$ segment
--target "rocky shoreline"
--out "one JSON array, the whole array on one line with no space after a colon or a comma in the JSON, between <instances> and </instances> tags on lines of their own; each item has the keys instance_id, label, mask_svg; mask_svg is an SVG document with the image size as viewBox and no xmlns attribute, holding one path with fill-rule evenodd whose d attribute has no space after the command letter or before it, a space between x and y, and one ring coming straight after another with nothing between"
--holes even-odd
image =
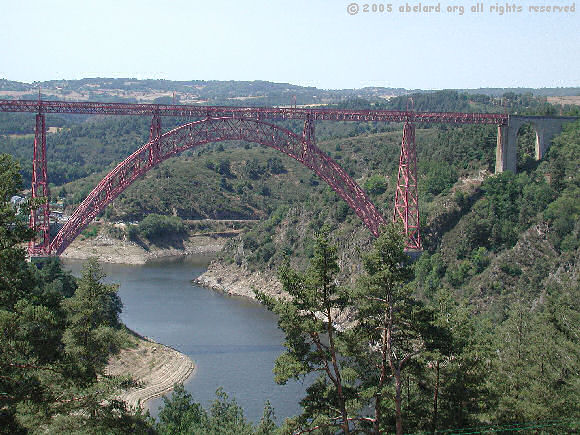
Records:
<instances>
[{"instance_id":1,"label":"rocky shoreline","mask_svg":"<svg viewBox=\"0 0 580 435\"><path fill-rule=\"evenodd\" d=\"M233 296L240 296L256 300L256 296L254 290L259 290L270 296L277 298L288 298L288 294L283 290L282 285L274 273L256 272L252 272L241 266L234 264L223 264L217 261L213 261L208 267L207 271L193 280L194 284Z\"/></svg>"},{"instance_id":2,"label":"rocky shoreline","mask_svg":"<svg viewBox=\"0 0 580 435\"><path fill-rule=\"evenodd\" d=\"M82 240L78 237L61 255L61 259L86 260L94 256L101 262L110 263L140 265L156 259L192 255L206 255L215 256L223 247L228 238L217 235L195 235L185 239L179 247L162 248L153 245L146 247L131 241L115 239L104 234L100 234L93 238ZM251 272L247 268L233 264L223 264L217 261L212 261L208 267L207 271L193 281L197 285L230 295L250 298L255 300L254 288L277 298L285 298L289 295L283 291L281 284L274 273L260 272Z\"/></svg>"},{"instance_id":3,"label":"rocky shoreline","mask_svg":"<svg viewBox=\"0 0 580 435\"><path fill-rule=\"evenodd\" d=\"M284 291L281 283L277 278L275 273L257 272L251 272L242 266L234 264L222 264L217 261L213 261L208 267L206 272L193 280L194 284L232 296L244 297L257 300L254 290L259 290L267 295L277 299L289 299L290 295ZM341 312L333 312L336 327L340 330L348 329L354 325L354 310L348 308Z\"/></svg>"},{"instance_id":4,"label":"rocky shoreline","mask_svg":"<svg viewBox=\"0 0 580 435\"><path fill-rule=\"evenodd\" d=\"M111 376L130 376L134 382L135 386L121 393L118 398L126 402L131 409L147 409L147 402L154 398L159 397L172 391L175 384L184 383L195 373L195 365L189 357L167 346L155 342L131 331L131 345L121 350L119 354L112 357L104 373Z\"/></svg>"},{"instance_id":5,"label":"rocky shoreline","mask_svg":"<svg viewBox=\"0 0 580 435\"><path fill-rule=\"evenodd\" d=\"M131 241L116 239L100 234L94 238L82 240L78 238L61 254L61 258L67 259L86 260L95 256L100 262L126 264L144 264L152 260L160 258L191 255L214 255L221 250L227 239L216 235L209 236L201 235L192 236L183 240L179 247L158 247L153 245L146 247Z\"/></svg>"}]
</instances>

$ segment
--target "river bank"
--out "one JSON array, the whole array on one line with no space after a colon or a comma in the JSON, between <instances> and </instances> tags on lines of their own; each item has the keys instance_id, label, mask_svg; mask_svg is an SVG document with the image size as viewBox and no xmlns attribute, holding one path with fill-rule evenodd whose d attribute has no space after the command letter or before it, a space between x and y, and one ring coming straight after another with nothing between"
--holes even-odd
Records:
<instances>
[{"instance_id":1,"label":"river bank","mask_svg":"<svg viewBox=\"0 0 580 435\"><path fill-rule=\"evenodd\" d=\"M149 401L172 391L175 384L186 382L195 372L195 365L189 357L173 349L130 331L130 345L121 350L119 354L112 357L105 371L108 376L130 376L136 385L121 393L118 398L126 402L128 406L134 409L140 408L146 409Z\"/></svg>"},{"instance_id":2,"label":"river bank","mask_svg":"<svg viewBox=\"0 0 580 435\"><path fill-rule=\"evenodd\" d=\"M274 382L272 371L276 359L283 350L283 333L278 329L276 316L261 305L245 297L230 297L221 292L208 290L192 284L192 280L205 272L212 256L184 255L175 258L163 258L143 264L105 263L103 269L107 276L106 281L119 284L119 295L123 304L123 311L120 316L122 322L129 328L181 352L195 362L195 370L184 383L187 391L193 395L196 401L208 409L216 397L216 390L220 387L241 404L249 421L258 423L263 414L265 399L275 407L279 422L300 412L299 402L305 393L306 383L291 381L282 386ZM74 274L79 275L84 260L63 260L65 267ZM156 418L158 408L163 405L162 398L158 397L148 401L147 406L152 416ZM132 367L147 367L148 359L139 359L138 362L125 362L122 373L128 373ZM168 384L173 388L172 379ZM148 350L149 358L153 352Z\"/></svg>"},{"instance_id":3,"label":"river bank","mask_svg":"<svg viewBox=\"0 0 580 435\"><path fill-rule=\"evenodd\" d=\"M155 259L191 255L214 255L221 250L228 237L219 234L207 235L191 235L173 246L161 247L154 245L146 245L138 244L132 241L115 239L104 234L100 234L95 237L84 239L80 237L74 240L60 257L64 259L85 260L94 256L101 262L107 263L139 265Z\"/></svg>"},{"instance_id":4,"label":"river bank","mask_svg":"<svg viewBox=\"0 0 580 435\"><path fill-rule=\"evenodd\" d=\"M195 373L195 365L189 357L171 348L131 332L131 344L110 360L105 373L112 376L129 375L139 385L120 394L119 398L133 408L147 408L147 402L172 391L175 383L182 383ZM215 256L227 241L227 236L219 235L194 235L183 240L178 247L160 247L153 245L146 246L130 241L116 239L101 233L95 237L83 239L77 238L61 256L66 260L85 260L95 256L100 262L123 265L143 265L151 261L172 257L183 257L191 255L204 255ZM226 266L214 260L202 275L192 281L205 288L229 295L255 299L254 288L276 298L287 297L275 275L258 272L251 272L234 264Z\"/></svg>"},{"instance_id":5,"label":"river bank","mask_svg":"<svg viewBox=\"0 0 580 435\"><path fill-rule=\"evenodd\" d=\"M161 247L153 245L145 246L132 241L115 239L105 234L101 233L95 237L85 239L77 238L61 255L62 259L79 260L86 260L95 256L100 262L116 264L143 265L150 261L164 258L197 255L215 256L223 247L229 235L218 234L208 235L194 235L186 238L178 244L180 246ZM255 300L254 288L279 299L288 297L275 273L259 272L252 272L241 266L234 264L223 264L217 261L212 261L207 270L200 276L193 280L194 283L203 287L230 295L246 297Z\"/></svg>"},{"instance_id":6,"label":"river bank","mask_svg":"<svg viewBox=\"0 0 580 435\"><path fill-rule=\"evenodd\" d=\"M283 290L282 286L275 273L259 272L261 271L252 272L241 266L234 264L223 264L214 260L210 264L205 272L193 280L193 283L202 287L234 296L241 296L256 300L256 296L253 290L258 290L272 297L285 299L290 296Z\"/></svg>"},{"instance_id":7,"label":"river bank","mask_svg":"<svg viewBox=\"0 0 580 435\"><path fill-rule=\"evenodd\" d=\"M196 285L232 296L238 296L257 300L254 290L258 290L263 293L276 299L290 299L290 295L284 290L282 285L274 272L264 272L258 271L252 272L241 266L234 264L223 264L214 260L210 264L205 272L192 281ZM333 310L334 322L335 326L339 329L348 329L354 325L354 309L348 308L340 312Z\"/></svg>"}]
</instances>

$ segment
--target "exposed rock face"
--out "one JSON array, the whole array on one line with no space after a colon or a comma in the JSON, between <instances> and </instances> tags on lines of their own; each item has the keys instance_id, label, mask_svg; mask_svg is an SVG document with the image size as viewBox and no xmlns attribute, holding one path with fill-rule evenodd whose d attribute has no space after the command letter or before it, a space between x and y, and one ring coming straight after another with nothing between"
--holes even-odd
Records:
<instances>
[{"instance_id":1,"label":"exposed rock face","mask_svg":"<svg viewBox=\"0 0 580 435\"><path fill-rule=\"evenodd\" d=\"M242 266L231 264L225 265L214 260L210 265L205 273L198 277L193 281L198 285L228 294L256 299L254 290L258 290L270 296L278 298L287 298L288 294L282 290L282 285L273 272L251 272Z\"/></svg>"},{"instance_id":2,"label":"exposed rock face","mask_svg":"<svg viewBox=\"0 0 580 435\"><path fill-rule=\"evenodd\" d=\"M92 239L82 240L76 239L65 251L60 257L81 260L85 260L91 257L97 257L101 262L127 264L144 264L148 261L156 258L200 254L209 254L213 255L220 251L227 239L222 237L198 236L188 238L184 240L181 246L175 247L160 248L155 246L150 246L146 249L142 246L133 242L120 240L103 235L99 235Z\"/></svg>"}]
</instances>

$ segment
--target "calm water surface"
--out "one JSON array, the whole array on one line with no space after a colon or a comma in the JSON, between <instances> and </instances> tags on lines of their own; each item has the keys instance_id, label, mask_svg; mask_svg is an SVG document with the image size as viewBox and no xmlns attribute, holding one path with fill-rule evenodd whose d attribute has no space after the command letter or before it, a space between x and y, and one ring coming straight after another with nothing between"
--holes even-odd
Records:
<instances>
[{"instance_id":1,"label":"calm water surface","mask_svg":"<svg viewBox=\"0 0 580 435\"><path fill-rule=\"evenodd\" d=\"M303 397L306 386L300 382L293 382L281 387L274 383L272 371L275 359L282 351L283 334L277 327L277 318L258 303L241 298L226 296L191 284L191 280L206 271L207 259L189 257L159 261L142 265L102 264L107 277L106 281L120 284L119 293L124 305L121 318L128 327L160 343L170 346L191 357L196 364L197 372L185 386L195 399L206 406L215 398L215 391L220 386L244 408L246 418L257 423L262 415L264 403L268 399L274 408L278 423L282 422L284 418L298 414L300 410L298 402ZM77 275L83 262L66 260L63 265ZM163 400L157 399L151 402L150 410L156 416Z\"/></svg>"}]
</instances>

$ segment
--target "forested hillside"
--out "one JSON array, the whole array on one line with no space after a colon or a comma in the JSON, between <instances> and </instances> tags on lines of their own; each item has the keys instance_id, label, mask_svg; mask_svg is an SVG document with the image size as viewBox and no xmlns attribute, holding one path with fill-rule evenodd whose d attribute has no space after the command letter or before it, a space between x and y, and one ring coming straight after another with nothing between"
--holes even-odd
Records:
<instances>
[{"instance_id":1,"label":"forested hillside","mask_svg":"<svg viewBox=\"0 0 580 435\"><path fill-rule=\"evenodd\" d=\"M574 431L580 419L580 121L568 124L540 163L533 159L535 134L528 125L519 134L518 173L493 174L497 131L493 126L418 125L419 195L424 253L400 279L407 290L396 293L413 324L408 333L430 350L416 358L400 376L402 416L406 433L476 426L541 427L542 422L557 421ZM261 271L280 276L287 288L297 290L296 279L315 279L301 273L320 264L320 257L335 255L325 244L336 246L336 283L360 295L361 286L372 287L373 260L364 254L382 251L351 209L309 170L276 151L253 144L229 143L211 144L160 164L123 193L103 214L104 222L140 222L132 230L111 232L118 238L134 238L158 233L161 227L183 235L202 219L243 219L258 220L226 245L217 260L232 273ZM54 117L48 123L57 128L48 137L52 201L71 212L109 169L148 139L148 120L132 118L116 119L100 118L74 119ZM316 144L337 161L364 189L386 217L392 213L402 128L398 125L318 123ZM510 93L497 97L446 91L413 95L415 110L504 111L533 114L578 114L578 108L549 105L543 97ZM22 124L33 126L29 115L0 116L0 153L7 152L22 162L24 180L30 178L28 166L33 138ZM408 98L356 98L333 103L341 107L406 109ZM331 385L317 384L304 415L324 420ZM360 369L362 351L345 337L343 355L355 355L352 376ZM292 358L278 367L281 379L303 369ZM395 427L393 402L382 407L385 426ZM355 390L367 399L378 397L372 379L364 378L368 390ZM427 332L436 327L446 339L428 346ZM300 123L285 122L284 126L300 132ZM361 298L351 304L360 311L371 308L358 304ZM192 398L183 393L177 399L190 404ZM164 128L177 124L179 120L164 120ZM341 309L342 298L327 301ZM343 402L345 408L367 402ZM277 307L283 313L293 308L287 306ZM322 228L327 240L320 240Z\"/></svg>"},{"instance_id":2,"label":"forested hillside","mask_svg":"<svg viewBox=\"0 0 580 435\"><path fill-rule=\"evenodd\" d=\"M425 251L414 265L414 279L411 285L417 298L444 315L458 343L462 343L436 372L418 370L405 376L406 394L405 419L413 430L428 429L428 398L439 394L440 427L464 427L485 423L516 423L578 418L580 350L580 233L580 122L567 125L541 163L532 160L533 136L523 129L520 138L519 173L494 175L490 171L495 142L494 131L476 127L443 131L434 128L418 132L420 196ZM353 287L363 272L363 254L371 249L371 239L366 231L361 231L358 219L326 188L316 201L290 206L229 244L219 261L244 269L277 271L287 258L294 267L304 270L315 254L314 236L324 224L330 226L330 240L338 247L339 281ZM386 214L390 214L396 165L387 155L396 155L398 137L394 132L336 141L341 150L365 149L371 141L373 152L360 167L351 153L347 166ZM447 385L435 394L435 385Z\"/></svg>"}]
</instances>

